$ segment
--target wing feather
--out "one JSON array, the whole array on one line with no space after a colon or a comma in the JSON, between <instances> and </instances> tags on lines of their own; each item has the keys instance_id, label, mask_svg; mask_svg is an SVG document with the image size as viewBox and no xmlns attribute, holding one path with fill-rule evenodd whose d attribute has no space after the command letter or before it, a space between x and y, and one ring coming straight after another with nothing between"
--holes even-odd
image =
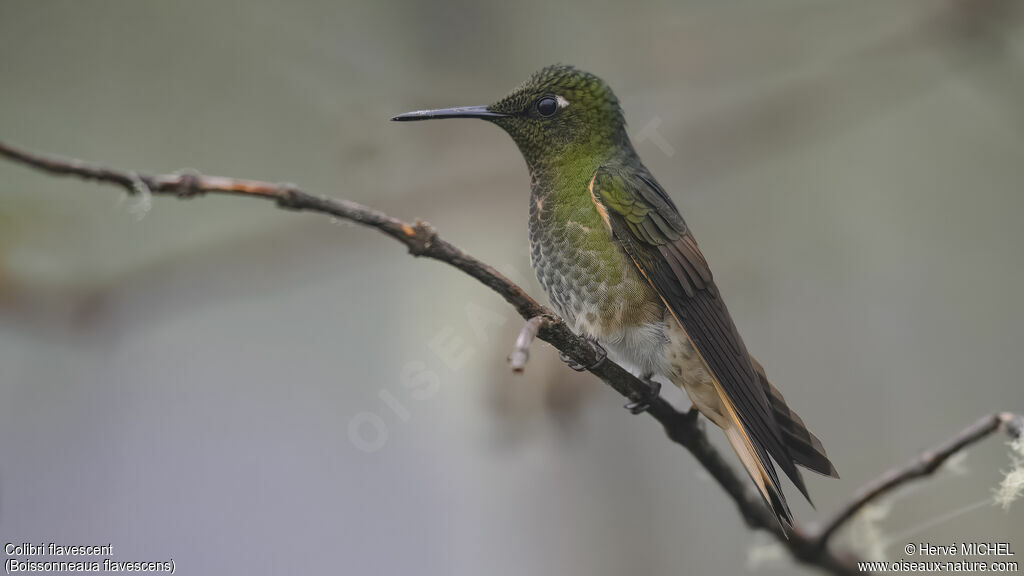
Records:
<instances>
[{"instance_id":1,"label":"wing feather","mask_svg":"<svg viewBox=\"0 0 1024 576\"><path fill-rule=\"evenodd\" d=\"M734 408L742 425L752 440L754 450L772 481L778 486L778 477L769 455L805 493L802 480L786 447L786 437L776 420L772 403L713 280L713 276L690 231L667 194L647 171L637 167L606 165L598 169L591 183L591 194L606 208L612 233L661 297L684 329Z\"/></svg>"}]
</instances>

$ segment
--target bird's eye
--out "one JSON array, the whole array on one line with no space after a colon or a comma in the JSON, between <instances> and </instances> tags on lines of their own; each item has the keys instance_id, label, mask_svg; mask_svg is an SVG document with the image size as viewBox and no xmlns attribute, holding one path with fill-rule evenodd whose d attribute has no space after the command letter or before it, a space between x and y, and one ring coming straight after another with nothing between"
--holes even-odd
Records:
<instances>
[{"instance_id":1,"label":"bird's eye","mask_svg":"<svg viewBox=\"0 0 1024 576\"><path fill-rule=\"evenodd\" d=\"M551 117L556 111L558 107L555 97L545 96L537 101L536 107L539 114L544 117Z\"/></svg>"}]
</instances>

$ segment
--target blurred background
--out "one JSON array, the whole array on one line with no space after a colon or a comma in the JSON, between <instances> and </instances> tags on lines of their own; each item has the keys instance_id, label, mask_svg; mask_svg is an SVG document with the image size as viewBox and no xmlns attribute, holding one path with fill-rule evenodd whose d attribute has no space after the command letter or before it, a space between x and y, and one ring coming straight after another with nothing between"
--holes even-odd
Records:
<instances>
[{"instance_id":1,"label":"blurred background","mask_svg":"<svg viewBox=\"0 0 1024 576\"><path fill-rule=\"evenodd\" d=\"M508 136L477 120L399 126L387 118L417 108L491 103L543 65L569 62L604 77L620 96L639 151L693 226L748 346L829 451L843 479L808 478L817 512L789 491L797 518L812 525L836 509L863 483L995 409L1024 411L1019 345L1023 336L1024 8L1011 0L824 2L544 2L204 1L0 2L0 140L147 173L193 168L208 174L294 182L308 191L356 200L409 220L423 217L455 243L506 272L542 300L526 252L528 172ZM669 442L653 420L623 411L624 400L592 378L567 371L550 347L537 343L525 375L513 377L504 362L522 322L494 293L442 264L409 258L402 247L370 230L239 198L154 199L149 207L113 188L44 175L0 160L0 542L113 543L117 560L173 560L185 574L670 574L805 573L744 524L731 503L685 451ZM1006 444L990 439L942 475L875 508L844 537L864 555L897 561L906 542L1007 541L1024 550L1024 516L986 503L1009 463ZM682 408L687 402L675 389L665 391Z\"/></svg>"}]
</instances>

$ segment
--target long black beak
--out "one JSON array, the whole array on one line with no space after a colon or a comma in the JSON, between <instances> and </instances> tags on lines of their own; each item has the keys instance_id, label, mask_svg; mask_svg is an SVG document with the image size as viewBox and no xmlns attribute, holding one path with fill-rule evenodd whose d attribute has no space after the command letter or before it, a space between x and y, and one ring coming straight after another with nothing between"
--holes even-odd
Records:
<instances>
[{"instance_id":1,"label":"long black beak","mask_svg":"<svg viewBox=\"0 0 1024 576\"><path fill-rule=\"evenodd\" d=\"M508 115L500 113L489 111L486 106L469 106L467 107L458 107L439 109L415 111L401 114L392 118L392 121L413 121L434 119L455 118L472 118L489 119L500 118Z\"/></svg>"}]
</instances>

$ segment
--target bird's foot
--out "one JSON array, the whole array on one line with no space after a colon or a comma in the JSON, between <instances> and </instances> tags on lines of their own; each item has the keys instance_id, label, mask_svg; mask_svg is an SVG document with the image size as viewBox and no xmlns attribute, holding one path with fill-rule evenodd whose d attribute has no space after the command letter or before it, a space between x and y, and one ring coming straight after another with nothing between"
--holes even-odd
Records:
<instances>
[{"instance_id":1,"label":"bird's foot","mask_svg":"<svg viewBox=\"0 0 1024 576\"><path fill-rule=\"evenodd\" d=\"M700 415L700 411L694 406L690 406L692 407L683 414L683 418L691 423L697 423L698 419Z\"/></svg>"},{"instance_id":2,"label":"bird's foot","mask_svg":"<svg viewBox=\"0 0 1024 576\"><path fill-rule=\"evenodd\" d=\"M640 379L648 386L648 390L644 393L643 397L638 400L625 405L625 408L635 415L647 411L650 407L651 403L658 397L661 389L661 384L653 380L653 374L645 374Z\"/></svg>"},{"instance_id":3,"label":"bird's foot","mask_svg":"<svg viewBox=\"0 0 1024 576\"><path fill-rule=\"evenodd\" d=\"M567 364L570 369L579 372L595 369L604 362L607 357L607 352L595 339L589 336L583 336L590 343L594 350L597 360L589 366L580 364L564 353L560 351L559 354L560 359Z\"/></svg>"}]
</instances>

